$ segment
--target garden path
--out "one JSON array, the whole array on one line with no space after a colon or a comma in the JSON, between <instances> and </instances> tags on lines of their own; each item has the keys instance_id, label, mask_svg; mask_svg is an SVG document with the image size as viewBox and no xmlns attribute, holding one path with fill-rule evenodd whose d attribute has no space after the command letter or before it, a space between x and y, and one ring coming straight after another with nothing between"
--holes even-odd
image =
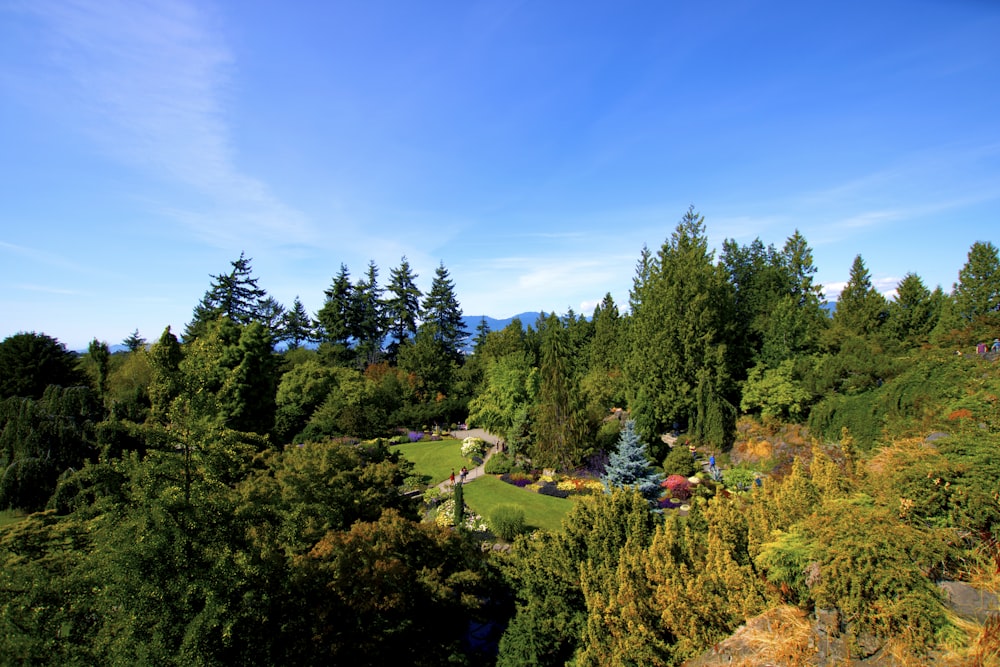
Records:
<instances>
[{"instance_id":1,"label":"garden path","mask_svg":"<svg viewBox=\"0 0 1000 667\"><path fill-rule=\"evenodd\" d=\"M482 463L478 466L469 470L466 478L466 482L471 481L485 474L485 463L497 450L498 437L491 434L482 429L468 429L463 431L453 431L452 435L461 439L468 437L477 437L482 439L491 445L486 453ZM450 490L452 484L448 478L438 484L438 488L443 491ZM456 481L458 478L458 471L456 471Z\"/></svg>"}]
</instances>

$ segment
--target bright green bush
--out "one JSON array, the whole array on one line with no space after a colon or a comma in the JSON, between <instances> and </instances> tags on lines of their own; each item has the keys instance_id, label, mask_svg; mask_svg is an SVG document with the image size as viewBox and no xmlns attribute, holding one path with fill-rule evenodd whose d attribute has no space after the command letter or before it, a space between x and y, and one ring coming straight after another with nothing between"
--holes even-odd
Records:
<instances>
[{"instance_id":1,"label":"bright green bush","mask_svg":"<svg viewBox=\"0 0 1000 667\"><path fill-rule=\"evenodd\" d=\"M515 465L513 458L506 453L501 452L496 454L488 459L484 469L486 474L503 474L513 472Z\"/></svg>"},{"instance_id":2,"label":"bright green bush","mask_svg":"<svg viewBox=\"0 0 1000 667\"><path fill-rule=\"evenodd\" d=\"M523 510L513 505L505 504L498 506L491 512L489 522L491 529L496 536L506 541L512 541L519 535L525 532L525 514Z\"/></svg>"}]
</instances>

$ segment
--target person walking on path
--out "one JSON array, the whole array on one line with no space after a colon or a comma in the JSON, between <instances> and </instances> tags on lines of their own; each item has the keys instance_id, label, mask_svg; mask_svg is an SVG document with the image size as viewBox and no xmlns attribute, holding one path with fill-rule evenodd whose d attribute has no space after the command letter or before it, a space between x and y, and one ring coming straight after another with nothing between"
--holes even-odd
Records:
<instances>
[{"instance_id":1,"label":"person walking on path","mask_svg":"<svg viewBox=\"0 0 1000 667\"><path fill-rule=\"evenodd\" d=\"M455 481L455 473L454 469L452 469L449 480L451 486L454 487Z\"/></svg>"},{"instance_id":2,"label":"person walking on path","mask_svg":"<svg viewBox=\"0 0 1000 667\"><path fill-rule=\"evenodd\" d=\"M464 466L463 466L460 472L460 479L462 484L464 484L469 473L468 469Z\"/></svg>"}]
</instances>

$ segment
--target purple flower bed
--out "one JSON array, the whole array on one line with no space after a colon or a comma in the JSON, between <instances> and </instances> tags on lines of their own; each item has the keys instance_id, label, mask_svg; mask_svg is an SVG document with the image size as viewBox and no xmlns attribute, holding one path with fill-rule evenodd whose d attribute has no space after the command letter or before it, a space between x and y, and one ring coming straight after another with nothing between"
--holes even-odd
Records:
<instances>
[{"instance_id":1,"label":"purple flower bed","mask_svg":"<svg viewBox=\"0 0 1000 667\"><path fill-rule=\"evenodd\" d=\"M423 437L423 432L416 432L412 431L407 433L410 442L416 442L420 441Z\"/></svg>"},{"instance_id":2,"label":"purple flower bed","mask_svg":"<svg viewBox=\"0 0 1000 667\"><path fill-rule=\"evenodd\" d=\"M520 473L505 473L500 476L501 481L523 488L532 483L532 479Z\"/></svg>"},{"instance_id":3,"label":"purple flower bed","mask_svg":"<svg viewBox=\"0 0 1000 667\"><path fill-rule=\"evenodd\" d=\"M659 508L664 509L676 509L680 507L682 503L676 500L668 498L662 498L658 504Z\"/></svg>"}]
</instances>

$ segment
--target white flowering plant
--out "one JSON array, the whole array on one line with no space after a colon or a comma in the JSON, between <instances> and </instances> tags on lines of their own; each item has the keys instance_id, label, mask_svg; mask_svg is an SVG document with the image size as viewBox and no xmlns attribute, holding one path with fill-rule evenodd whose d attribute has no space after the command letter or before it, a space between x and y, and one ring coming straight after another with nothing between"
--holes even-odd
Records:
<instances>
[{"instance_id":1,"label":"white flowering plant","mask_svg":"<svg viewBox=\"0 0 1000 667\"><path fill-rule=\"evenodd\" d=\"M462 441L461 450L463 457L468 458L476 457L481 458L485 455L488 447L487 443L481 438L469 436Z\"/></svg>"}]
</instances>

